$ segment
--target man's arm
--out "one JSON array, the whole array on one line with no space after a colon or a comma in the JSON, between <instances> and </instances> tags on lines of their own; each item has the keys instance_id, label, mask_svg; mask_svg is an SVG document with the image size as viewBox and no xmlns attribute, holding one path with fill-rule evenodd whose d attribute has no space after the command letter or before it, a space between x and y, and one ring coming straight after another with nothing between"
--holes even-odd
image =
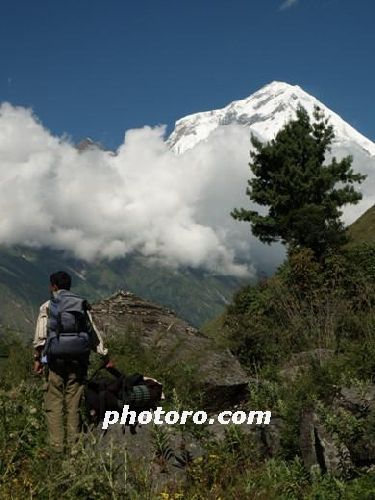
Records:
<instances>
[{"instance_id":1,"label":"man's arm","mask_svg":"<svg viewBox=\"0 0 375 500\"><path fill-rule=\"evenodd\" d=\"M92 350L101 356L106 364L106 368L111 368L113 365L112 361L109 360L108 349L104 345L101 333L94 321L91 313L88 308L86 312L90 323L92 331L91 330L92 340Z\"/></svg>"},{"instance_id":2,"label":"man's arm","mask_svg":"<svg viewBox=\"0 0 375 500\"><path fill-rule=\"evenodd\" d=\"M43 367L41 361L41 357L42 351L46 341L47 335L47 330L48 312L49 300L40 307L39 314L37 320L34 338L33 344L34 350L34 372L40 375L43 371Z\"/></svg>"}]
</instances>

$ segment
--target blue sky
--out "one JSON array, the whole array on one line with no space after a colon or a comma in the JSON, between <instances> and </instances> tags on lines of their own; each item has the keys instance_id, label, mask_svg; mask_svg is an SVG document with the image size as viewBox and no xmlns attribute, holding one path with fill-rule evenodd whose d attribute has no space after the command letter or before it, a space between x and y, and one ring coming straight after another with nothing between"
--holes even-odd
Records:
<instances>
[{"instance_id":1,"label":"blue sky","mask_svg":"<svg viewBox=\"0 0 375 500\"><path fill-rule=\"evenodd\" d=\"M63 0L2 0L0 20L0 101L31 107L46 127L56 134L67 133L74 140L89 136L113 148L121 142L126 129L148 125L167 124L170 130L175 120L191 113L221 107L233 100L245 97L272 80L281 80L298 84L336 111L370 139L375 140L374 58L375 40L375 2L371 0L352 1L340 0L172 0Z\"/></svg>"}]
</instances>

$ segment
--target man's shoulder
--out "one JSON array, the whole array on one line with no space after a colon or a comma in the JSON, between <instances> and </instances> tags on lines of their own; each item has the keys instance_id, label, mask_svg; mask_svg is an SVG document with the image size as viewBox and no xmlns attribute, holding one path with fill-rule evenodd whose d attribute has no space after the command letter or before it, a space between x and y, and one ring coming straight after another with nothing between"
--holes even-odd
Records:
<instances>
[{"instance_id":1,"label":"man's shoulder","mask_svg":"<svg viewBox=\"0 0 375 500\"><path fill-rule=\"evenodd\" d=\"M41 312L39 313L46 313L48 309L50 302L50 300L47 300L47 301L43 303L40 307L39 311Z\"/></svg>"},{"instance_id":2,"label":"man's shoulder","mask_svg":"<svg viewBox=\"0 0 375 500\"><path fill-rule=\"evenodd\" d=\"M74 291L62 289L57 292L57 300L62 302L63 303L68 303L70 304L75 301L77 305L80 304L83 310L87 311L91 309L91 305L84 295L81 295L81 294Z\"/></svg>"}]
</instances>

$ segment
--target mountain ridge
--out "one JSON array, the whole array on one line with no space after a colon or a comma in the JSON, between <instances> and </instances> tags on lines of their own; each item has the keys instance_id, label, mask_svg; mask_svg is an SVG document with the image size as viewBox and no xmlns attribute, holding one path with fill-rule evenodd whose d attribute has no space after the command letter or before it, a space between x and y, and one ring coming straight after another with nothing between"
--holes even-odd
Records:
<instances>
[{"instance_id":1,"label":"mountain ridge","mask_svg":"<svg viewBox=\"0 0 375 500\"><path fill-rule=\"evenodd\" d=\"M210 111L200 112L188 115L176 121L175 128L167 140L168 144L175 153L182 154L196 146L200 142L206 140L214 130L221 126L236 123L249 127L251 132L258 136L261 140L268 141L274 138L277 132L294 116L298 105L305 107L311 116L315 105L319 106L330 119L336 133L336 142L344 145L352 141L358 144L371 156L375 156L375 144L344 120L337 114L316 98L304 91L300 86L278 81L273 81L244 99L233 101L224 107Z\"/></svg>"}]
</instances>

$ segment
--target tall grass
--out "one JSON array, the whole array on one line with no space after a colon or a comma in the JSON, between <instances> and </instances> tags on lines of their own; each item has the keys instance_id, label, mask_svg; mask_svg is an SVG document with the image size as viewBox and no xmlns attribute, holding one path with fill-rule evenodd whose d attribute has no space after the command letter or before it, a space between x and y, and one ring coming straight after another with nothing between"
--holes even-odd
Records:
<instances>
[{"instance_id":1,"label":"tall grass","mask_svg":"<svg viewBox=\"0 0 375 500\"><path fill-rule=\"evenodd\" d=\"M310 476L304 468L299 453L298 431L301 412L313 404L328 428L341 439L360 439L363 433L371 439L373 430L370 424L364 429L358 419L346 413L335 414L329 406L339 386L365 387L374 382L375 364L375 275L372 252L351 250L346 255L336 256L324 264L314 262L308 254L290 256L289 262L273 278L241 290L227 311L225 331L230 335L229 342L252 376L249 385L248 407L269 409L284 422L278 452L272 458L262 455L253 440L236 428L228 428L223 439L210 438L206 432L195 432L190 428L175 431L191 434L205 451L195 458L187 455L178 475L174 474L169 462L175 452L168 436L160 428L150 434L150 453L143 463L127 452L121 439L104 441L97 431L84 434L71 454L57 455L48 448L42 404L43 396L43 381L31 373L31 349L9 335L0 347L7 356L0 365L0 498L75 499L208 499L254 498L265 499L310 499L375 498L375 477L364 470L349 471L341 478L324 475ZM137 371L155 376L164 383L167 395L166 408L181 410L199 407L200 397L197 380L188 362L176 365L170 365L167 355L159 357L141 347L137 340L137 331L108 338L117 366L127 373ZM332 352L323 363L319 357L308 362L292 376L285 378L281 372L293 354L316 349L328 349Z\"/></svg>"}]
</instances>

